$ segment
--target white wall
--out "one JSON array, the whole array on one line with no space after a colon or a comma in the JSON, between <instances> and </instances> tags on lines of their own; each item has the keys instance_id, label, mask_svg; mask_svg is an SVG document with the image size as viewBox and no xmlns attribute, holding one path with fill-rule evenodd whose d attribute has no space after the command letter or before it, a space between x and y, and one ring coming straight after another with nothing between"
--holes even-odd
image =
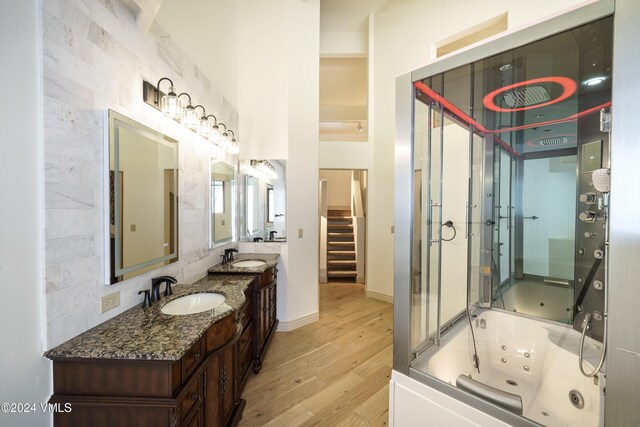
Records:
<instances>
[{"instance_id":1,"label":"white wall","mask_svg":"<svg viewBox=\"0 0 640 427\"><path fill-rule=\"evenodd\" d=\"M288 81L289 121L288 125L287 192L288 280L287 317L290 321L308 316L318 316L318 247L319 243L318 228L318 185L319 67L319 24L320 0L288 0L288 32L289 36ZM298 230L302 230L303 237L298 237Z\"/></svg>"},{"instance_id":2,"label":"white wall","mask_svg":"<svg viewBox=\"0 0 640 427\"><path fill-rule=\"evenodd\" d=\"M318 314L318 243L317 220L318 216L317 185L318 180L319 72L319 0L270 0L258 2L242 0L239 7L239 109L243 139L239 153L242 159L286 159L286 230L287 242L281 253L283 275L287 275L287 283L279 283L277 316L285 330L301 319L316 319ZM302 237L298 237L298 230L302 231Z\"/></svg>"},{"instance_id":3,"label":"white wall","mask_svg":"<svg viewBox=\"0 0 640 427\"><path fill-rule=\"evenodd\" d=\"M350 209L351 203L351 182L352 170L342 170L324 169L319 171L319 179L321 180L325 179L327 182L328 189L327 191L328 209Z\"/></svg>"},{"instance_id":4,"label":"white wall","mask_svg":"<svg viewBox=\"0 0 640 427\"><path fill-rule=\"evenodd\" d=\"M41 31L39 26L40 6L39 0L11 1L11 10L0 15L0 50L4 65L0 69L0 77L5 83L5 96L12 101L3 103L0 110L4 125L0 127L0 138L3 154L0 158L0 177L5 185L0 197L0 280L2 291L0 302L0 335L2 339L2 350L0 354L0 402L19 403L31 402L37 405L38 412L27 414L12 414L0 413L0 425L20 427L45 426L51 423L50 415L39 411L39 405L47 401L51 392L51 363L41 356L44 349L44 259L43 252L44 230L42 162L43 142L42 134Z\"/></svg>"},{"instance_id":5,"label":"white wall","mask_svg":"<svg viewBox=\"0 0 640 427\"><path fill-rule=\"evenodd\" d=\"M394 150L395 78L424 65L432 58L431 45L476 24L509 11L509 30L582 2L581 0L544 0L540 2L514 2L506 0L489 0L480 2L467 0L445 3L433 0L410 1L406 0L392 0L374 14L373 29L370 33L370 57L372 61L370 102L373 106L373 117L370 117L370 140L373 154L370 176L369 229L372 230L368 243L368 289L389 295L393 293L393 236L390 229L393 224L393 190Z\"/></svg>"},{"instance_id":6,"label":"white wall","mask_svg":"<svg viewBox=\"0 0 640 427\"><path fill-rule=\"evenodd\" d=\"M289 106L288 93L290 89L288 80L289 70L289 57L291 52L288 27L289 17L288 0L269 0L265 1L239 0L238 45L238 110L242 119L240 125L242 140L240 147L240 159L288 159L288 134ZM301 88L305 94L316 90L317 85Z\"/></svg>"},{"instance_id":7,"label":"white wall","mask_svg":"<svg viewBox=\"0 0 640 427\"><path fill-rule=\"evenodd\" d=\"M166 30L189 57L196 59L202 70L211 81L214 87L223 89L225 99L233 109L238 110L238 58L239 54L238 45L238 2L225 0L163 0L156 19L159 24ZM198 56L200 52L209 52L206 56ZM217 112L208 111L212 113L217 116Z\"/></svg>"},{"instance_id":8,"label":"white wall","mask_svg":"<svg viewBox=\"0 0 640 427\"><path fill-rule=\"evenodd\" d=\"M150 277L162 274L175 275L181 283L190 283L206 275L206 269L217 263L224 246L209 251L210 158L217 157L233 165L238 157L221 155L209 142L164 116L142 101L142 81L147 80L154 83L164 76L171 77L178 91L190 92L195 103L201 103L232 129L238 129L238 115L225 100L225 94L214 86L202 71L156 22L145 36L137 27L134 15L121 0L106 2L98 0L66 1L43 0L43 21L44 137L46 309L48 329L48 347L55 346L141 302L138 290L150 288ZM179 141L179 261L112 286L105 286L102 281L105 263L104 240L103 158L105 115L106 109L112 109ZM121 306L100 314L100 297L115 291L121 292ZM228 66L221 57L219 67Z\"/></svg>"}]
</instances>

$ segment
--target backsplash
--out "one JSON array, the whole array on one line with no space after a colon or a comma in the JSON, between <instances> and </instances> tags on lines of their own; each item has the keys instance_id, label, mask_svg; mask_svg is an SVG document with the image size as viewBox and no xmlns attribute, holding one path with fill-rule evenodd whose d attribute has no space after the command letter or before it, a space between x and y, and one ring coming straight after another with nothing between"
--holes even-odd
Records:
<instances>
[{"instance_id":1,"label":"backsplash","mask_svg":"<svg viewBox=\"0 0 640 427\"><path fill-rule=\"evenodd\" d=\"M156 83L162 76L171 78L179 90L188 92L231 129L238 129L238 115L201 71L156 23L146 35L137 28L133 12L120 0L43 0L43 46L44 134L46 309L48 348L52 348L142 301L137 292L150 287L150 277L162 274L176 275L180 283L190 283L206 275L207 268L219 262L223 248L209 251L209 160L213 155L235 165L238 157L219 154L210 143L162 115L142 101L142 81ZM179 141L179 245L180 261L112 286L104 285L104 202L103 173L106 113L110 108ZM120 290L121 305L100 315L100 297Z\"/></svg>"}]
</instances>

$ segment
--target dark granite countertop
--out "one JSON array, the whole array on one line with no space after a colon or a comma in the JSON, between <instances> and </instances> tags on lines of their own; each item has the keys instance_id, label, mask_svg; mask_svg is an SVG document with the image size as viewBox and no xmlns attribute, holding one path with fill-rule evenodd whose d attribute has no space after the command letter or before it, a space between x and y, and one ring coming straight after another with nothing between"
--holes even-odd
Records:
<instances>
[{"instance_id":1,"label":"dark granite countertop","mask_svg":"<svg viewBox=\"0 0 640 427\"><path fill-rule=\"evenodd\" d=\"M276 266L278 258L281 255L274 253L241 253L239 254L234 254L234 260L224 265L220 263L208 269L208 273L229 273L238 274L242 273L255 274L261 274L269 268ZM242 260L261 260L266 262L266 264L255 267L238 267L234 266L234 263Z\"/></svg>"},{"instance_id":2,"label":"dark granite countertop","mask_svg":"<svg viewBox=\"0 0 640 427\"><path fill-rule=\"evenodd\" d=\"M138 305L46 352L44 356L51 359L66 358L123 359L158 360L176 361L180 359L186 352L208 329L215 322L226 316L232 311L239 309L245 300L243 292L254 280L254 276L228 275L206 276L191 285L173 285L173 296L163 297L149 308L143 309ZM226 301L214 309L199 313L187 315L166 315L159 310L164 304L181 296L208 291L226 295Z\"/></svg>"}]
</instances>

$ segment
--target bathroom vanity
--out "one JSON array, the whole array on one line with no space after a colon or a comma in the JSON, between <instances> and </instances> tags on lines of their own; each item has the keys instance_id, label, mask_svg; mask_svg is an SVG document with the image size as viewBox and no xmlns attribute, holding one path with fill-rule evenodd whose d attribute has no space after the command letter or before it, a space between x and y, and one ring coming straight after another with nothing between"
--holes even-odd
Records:
<instances>
[{"instance_id":1,"label":"bathroom vanity","mask_svg":"<svg viewBox=\"0 0 640 427\"><path fill-rule=\"evenodd\" d=\"M251 359L253 363L253 370L256 374L260 372L266 352L279 323L276 317L277 285L277 266L278 254L258 253L260 254L242 254L236 255L234 260L211 267L208 271L210 275L251 275L257 279L251 284L252 323L249 328L253 328ZM246 262L244 267L241 261L262 261L258 265L248 266ZM247 378L243 377L242 384L246 383Z\"/></svg>"},{"instance_id":2,"label":"bathroom vanity","mask_svg":"<svg viewBox=\"0 0 640 427\"><path fill-rule=\"evenodd\" d=\"M246 401L240 398L241 380L248 370L248 362L242 359L249 351L252 332L250 309L255 280L254 275L237 275L215 276L210 275L191 285L182 285L174 287L174 295L164 298L147 308L135 307L47 352L45 356L53 360L54 393L49 402L64 408L69 403L72 411L55 413L54 426L187 426L192 427L235 426L241 418ZM211 310L187 315L169 315L162 312L162 306L183 296L198 293L218 293L225 297L224 302Z\"/></svg>"}]
</instances>

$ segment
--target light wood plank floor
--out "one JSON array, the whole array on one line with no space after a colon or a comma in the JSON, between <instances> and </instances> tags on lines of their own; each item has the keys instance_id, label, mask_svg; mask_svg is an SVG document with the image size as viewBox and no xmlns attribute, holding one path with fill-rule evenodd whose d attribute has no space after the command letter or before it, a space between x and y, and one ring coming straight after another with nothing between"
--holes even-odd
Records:
<instances>
[{"instance_id":1,"label":"light wood plank floor","mask_svg":"<svg viewBox=\"0 0 640 427\"><path fill-rule=\"evenodd\" d=\"M320 321L287 333L276 333L260 373L250 378L243 394L247 403L240 426L384 426L388 424L388 386L392 363L392 340L393 310L391 304L364 297L364 285L354 284L329 283L320 285Z\"/></svg>"}]
</instances>

